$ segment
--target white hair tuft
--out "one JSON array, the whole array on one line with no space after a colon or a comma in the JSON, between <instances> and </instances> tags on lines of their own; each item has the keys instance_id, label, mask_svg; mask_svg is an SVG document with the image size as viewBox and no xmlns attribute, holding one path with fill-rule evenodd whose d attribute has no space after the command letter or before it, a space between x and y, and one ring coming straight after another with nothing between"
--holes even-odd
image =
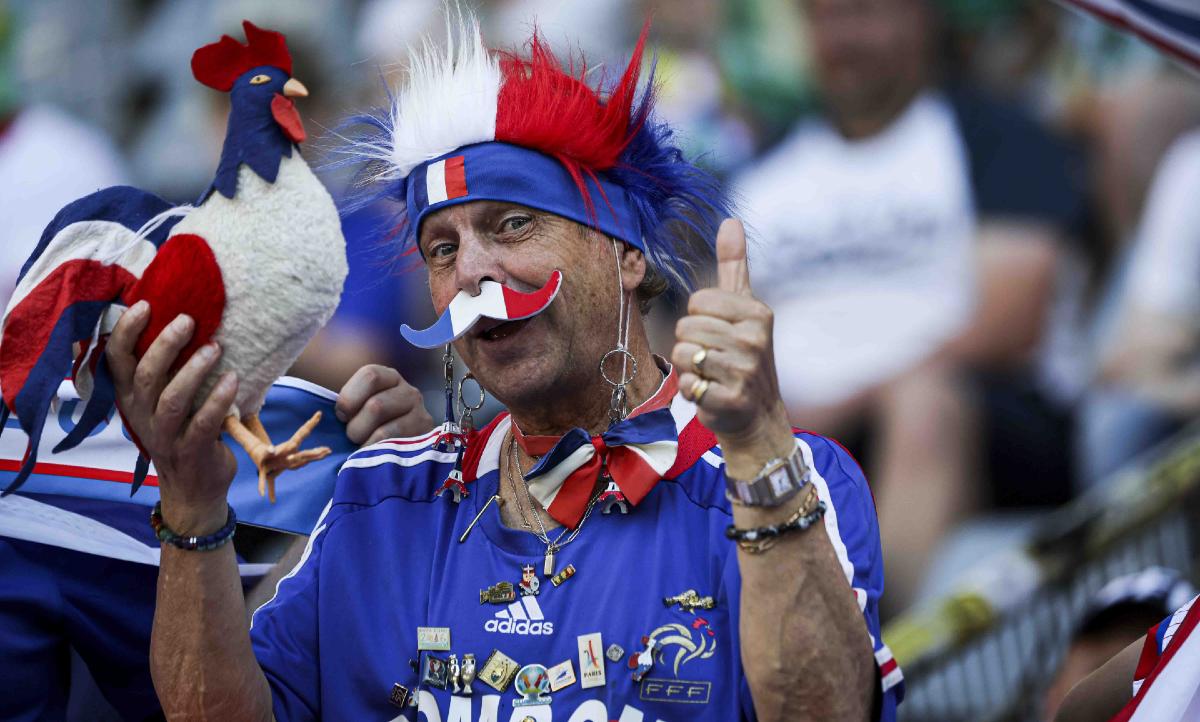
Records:
<instances>
[{"instance_id":1,"label":"white hair tuft","mask_svg":"<svg viewBox=\"0 0 1200 722\"><path fill-rule=\"evenodd\" d=\"M484 45L478 21L474 16L460 11L454 19L447 12L445 48L440 48L426 36L418 48L410 50L406 86L395 93L390 115L391 145L386 158L394 167L385 176L402 179L421 163L469 144L494 140L501 75L500 64Z\"/></svg>"}]
</instances>

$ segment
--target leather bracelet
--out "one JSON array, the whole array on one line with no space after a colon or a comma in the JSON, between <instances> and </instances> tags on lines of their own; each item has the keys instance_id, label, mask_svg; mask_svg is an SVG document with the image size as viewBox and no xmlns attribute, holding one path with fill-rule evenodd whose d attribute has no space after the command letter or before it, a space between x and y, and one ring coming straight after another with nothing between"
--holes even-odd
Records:
<instances>
[{"instance_id":1,"label":"leather bracelet","mask_svg":"<svg viewBox=\"0 0 1200 722\"><path fill-rule=\"evenodd\" d=\"M735 541L742 550L752 554L761 554L776 544L781 536L790 532L806 530L823 517L827 507L824 501L820 500L815 487L810 484L803 502L793 515L784 522L751 529L740 529L731 524L727 528L725 534L728 539Z\"/></svg>"},{"instance_id":2,"label":"leather bracelet","mask_svg":"<svg viewBox=\"0 0 1200 722\"><path fill-rule=\"evenodd\" d=\"M208 551L217 549L231 541L234 535L237 521L236 515L232 506L227 504L228 510L228 516L225 525L220 529L212 534L200 537L194 536L181 536L166 526L163 520L161 510L161 500L155 506L150 516L150 524L160 542L170 544L180 549L191 551Z\"/></svg>"}]
</instances>

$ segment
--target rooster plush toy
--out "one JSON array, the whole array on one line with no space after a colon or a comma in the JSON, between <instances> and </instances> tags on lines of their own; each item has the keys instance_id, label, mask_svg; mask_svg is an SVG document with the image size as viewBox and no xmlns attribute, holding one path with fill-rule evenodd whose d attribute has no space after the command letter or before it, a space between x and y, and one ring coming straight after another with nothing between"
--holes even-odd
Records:
<instances>
[{"instance_id":1,"label":"rooster plush toy","mask_svg":"<svg viewBox=\"0 0 1200 722\"><path fill-rule=\"evenodd\" d=\"M284 443L274 446L256 417L270 384L290 367L309 340L335 311L347 271L344 244L335 203L298 152L305 133L291 98L307 96L306 88L291 75L292 64L283 35L244 22L246 45L227 36L194 52L191 70L201 83L230 95L231 106L226 137L214 181L195 207L175 207L150 193L126 186L105 189L67 205L51 222L22 271L0 328L0 388L4 401L0 422L12 411L31 440L24 466L6 492L16 489L35 468L40 434L60 381L71 376L86 404L78 424L55 451L74 447L113 412L115 393L103 354L105 339L122 311L142 298L150 303L151 319L136 348L139 356L176 315L186 313L195 320L194 335L176 364L183 364L197 348L215 339L224 353L198 398L201 403L221 373L235 371L241 384L224 428L258 466L260 494L268 488L273 501L276 474L323 457L329 449L299 450L299 444L320 419L316 415ZM139 458L136 480L144 478L149 461Z\"/></svg>"}]
</instances>

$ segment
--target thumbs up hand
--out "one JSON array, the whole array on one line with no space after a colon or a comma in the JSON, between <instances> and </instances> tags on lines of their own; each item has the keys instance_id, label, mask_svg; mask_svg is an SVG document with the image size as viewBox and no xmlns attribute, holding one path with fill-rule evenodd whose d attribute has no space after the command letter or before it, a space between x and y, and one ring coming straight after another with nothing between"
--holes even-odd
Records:
<instances>
[{"instance_id":1,"label":"thumbs up hand","mask_svg":"<svg viewBox=\"0 0 1200 722\"><path fill-rule=\"evenodd\" d=\"M718 286L695 291L689 299L687 315L678 321L672 361L680 372L680 390L698 406L699 421L716 434L725 456L727 472L734 478L752 480L770 459L787 456L795 444L780 394L773 353L773 311L752 294L746 254L746 237L740 220L728 219L722 223L716 240Z\"/></svg>"}]
</instances>

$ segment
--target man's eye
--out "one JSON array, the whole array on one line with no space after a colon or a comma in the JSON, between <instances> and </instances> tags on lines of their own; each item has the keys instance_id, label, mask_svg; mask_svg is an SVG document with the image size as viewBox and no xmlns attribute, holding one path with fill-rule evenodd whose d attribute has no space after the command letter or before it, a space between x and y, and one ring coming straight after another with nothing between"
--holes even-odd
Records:
<instances>
[{"instance_id":1,"label":"man's eye","mask_svg":"<svg viewBox=\"0 0 1200 722\"><path fill-rule=\"evenodd\" d=\"M429 249L428 254L430 258L444 257L453 254L455 250L455 245L452 243L446 242L435 244Z\"/></svg>"},{"instance_id":2,"label":"man's eye","mask_svg":"<svg viewBox=\"0 0 1200 722\"><path fill-rule=\"evenodd\" d=\"M506 217L501 224L501 230L507 232L519 230L529 224L532 220L529 216L521 215Z\"/></svg>"}]
</instances>

